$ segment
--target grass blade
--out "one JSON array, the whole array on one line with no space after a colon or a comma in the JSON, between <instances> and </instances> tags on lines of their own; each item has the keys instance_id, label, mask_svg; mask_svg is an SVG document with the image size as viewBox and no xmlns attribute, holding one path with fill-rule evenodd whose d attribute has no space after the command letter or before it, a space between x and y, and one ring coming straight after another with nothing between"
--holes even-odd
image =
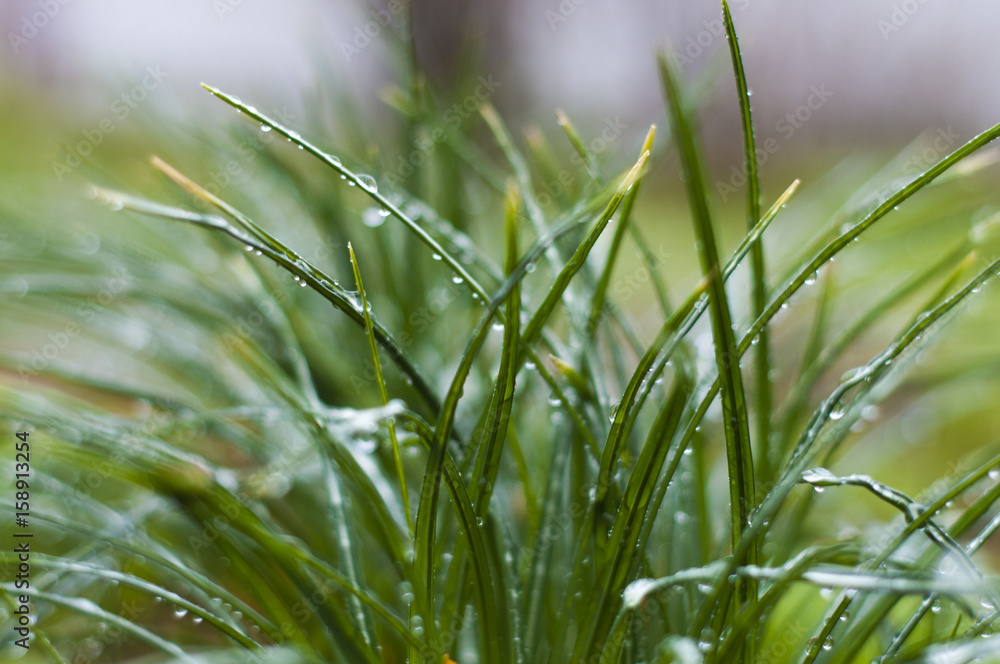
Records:
<instances>
[{"instance_id":1,"label":"grass blade","mask_svg":"<svg viewBox=\"0 0 1000 664\"><path fill-rule=\"evenodd\" d=\"M680 152L682 167L687 180L688 196L699 244L703 275L709 280L709 301L716 358L720 380L728 459L733 547L734 551L747 526L750 510L756 507L751 443L749 433L746 400L730 312L716 247L702 165L691 124L681 98L672 65L662 54L659 59L659 70L668 100L674 136ZM741 592L743 600L755 598L756 585L750 580ZM758 557L754 546L746 559L753 565Z\"/></svg>"},{"instance_id":2,"label":"grass blade","mask_svg":"<svg viewBox=\"0 0 1000 664\"><path fill-rule=\"evenodd\" d=\"M741 52L728 1L722 0L723 16L737 90L743 135L744 165L746 171L747 229L752 229L760 218L761 195L756 143L750 101L750 92L747 81ZM771 474L769 463L769 449L773 387L770 376L770 346L768 329L765 325L759 334L755 351L755 394L757 402L757 413L755 435L757 443L756 459L758 466L758 475L763 478L769 478ZM767 298L765 262L762 242L758 240L751 248L752 314L755 319L762 314L767 304Z\"/></svg>"}]
</instances>

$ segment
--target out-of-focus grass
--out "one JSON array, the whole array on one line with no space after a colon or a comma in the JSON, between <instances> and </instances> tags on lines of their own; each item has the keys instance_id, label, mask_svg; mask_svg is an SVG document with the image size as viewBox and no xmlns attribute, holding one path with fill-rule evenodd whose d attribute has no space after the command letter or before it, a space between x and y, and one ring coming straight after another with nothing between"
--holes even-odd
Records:
<instances>
[{"instance_id":1,"label":"out-of-focus grass","mask_svg":"<svg viewBox=\"0 0 1000 664\"><path fill-rule=\"evenodd\" d=\"M11 137L1 152L0 408L5 436L32 431L33 605L39 617L29 661L257 661L436 662L589 661L658 662L805 661L932 661L937 648L962 662L986 655L997 597L989 524L996 514L997 347L994 285L969 280L997 256L994 148L985 147L890 210L878 207L903 187L901 166L925 151L919 139L902 154L817 155L789 174L762 169L759 210L738 194L723 202L697 187L701 165L694 114L679 104L646 143L624 141L615 162L592 157L568 113L525 140L488 105L453 132L441 113L476 90L473 78L450 99L431 93L418 74L386 97L401 115L392 140L347 121L340 127L275 121L226 94L211 118L165 118L150 106L60 182L51 164L66 157L44 135L71 145L83 128L32 99L0 110ZM795 177L803 182L763 233L763 248L730 255ZM438 129L446 130L405 178L397 160ZM575 174L566 194L544 197L540 186L567 167ZM878 222L840 250L836 238L867 217ZM768 316L766 354L748 332L762 310ZM763 270L763 299L753 302L751 259ZM241 170L228 186L212 176L230 164ZM705 398L721 372L721 401ZM2 556L8 593L13 558ZM815 275L803 267L829 254Z\"/></svg>"}]
</instances>

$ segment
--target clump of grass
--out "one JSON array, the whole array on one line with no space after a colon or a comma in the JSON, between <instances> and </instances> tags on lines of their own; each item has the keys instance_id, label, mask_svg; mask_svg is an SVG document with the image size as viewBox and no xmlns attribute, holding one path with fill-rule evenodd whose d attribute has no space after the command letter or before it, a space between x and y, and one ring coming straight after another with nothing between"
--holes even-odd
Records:
<instances>
[{"instance_id":1,"label":"clump of grass","mask_svg":"<svg viewBox=\"0 0 1000 664\"><path fill-rule=\"evenodd\" d=\"M491 105L479 115L504 161L488 161L468 131L448 132L422 172L452 178L427 190L439 205L421 201L418 181L386 191L361 158L338 157L227 92L205 88L260 129L302 150L268 149L259 191L214 193L160 156L151 162L185 198L169 204L102 183L94 197L136 218L117 222L102 251L125 262L129 287L94 309L75 355L29 370L17 356L3 360L14 377L2 386L5 420L43 440L35 521L48 546L36 557L37 659L74 662L82 652L119 661L508 663L515 662L827 662L982 661L998 648L992 634L1000 593L978 553L999 525L998 451L992 443L971 451L916 499L857 467L860 430L878 404L888 404L932 337L947 346L947 324L1000 270L988 256L990 221L979 225L872 302L853 301L849 317L836 316L837 282L830 265L912 199L907 224L923 223L916 199L1000 134L1000 125L987 130L806 248L771 237L800 183L769 200L761 184L747 83L729 9L722 3L742 120L747 178L744 239L732 250L722 245L691 105L668 57L658 59L671 137L652 127L626 170L609 177L566 113L559 116L569 144L587 166L590 183L543 205L534 188L558 160L543 137L533 133L525 155ZM678 297L652 247L639 193L662 197L654 165L674 150L679 156L701 272L695 287ZM5 263L5 274L30 278L29 304L17 305L35 330L53 325L43 305L72 306L100 289L101 267L54 244L47 282L26 263ZM417 75L394 103L416 131L438 129L437 103ZM650 303L618 302L615 281L631 244L652 281ZM827 499L872 513L879 537L834 527ZM805 343L775 342L790 302L798 312L817 306ZM957 211L977 173L968 168L947 185ZM946 370L925 380L923 391L952 387L962 377ZM658 325L648 342L633 317L647 308ZM880 348L864 341L888 325L897 327ZM109 371L90 352L117 362ZM447 222L434 207L458 214Z\"/></svg>"}]
</instances>

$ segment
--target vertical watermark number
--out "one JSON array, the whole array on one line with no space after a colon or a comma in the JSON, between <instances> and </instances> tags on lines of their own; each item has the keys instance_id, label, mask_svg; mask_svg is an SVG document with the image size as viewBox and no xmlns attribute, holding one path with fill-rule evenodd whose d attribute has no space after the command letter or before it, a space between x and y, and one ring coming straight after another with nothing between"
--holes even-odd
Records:
<instances>
[{"instance_id":1,"label":"vertical watermark number","mask_svg":"<svg viewBox=\"0 0 1000 664\"><path fill-rule=\"evenodd\" d=\"M30 508L30 453L29 432L18 432L16 436L14 461L15 479L14 487L15 527L13 534L13 549L18 561L15 579L15 589L21 592L16 596L15 621L15 631L19 637L14 644L27 650L30 646L31 624L31 611L29 597L24 591L30 589L30 545L33 534L29 528Z\"/></svg>"}]
</instances>

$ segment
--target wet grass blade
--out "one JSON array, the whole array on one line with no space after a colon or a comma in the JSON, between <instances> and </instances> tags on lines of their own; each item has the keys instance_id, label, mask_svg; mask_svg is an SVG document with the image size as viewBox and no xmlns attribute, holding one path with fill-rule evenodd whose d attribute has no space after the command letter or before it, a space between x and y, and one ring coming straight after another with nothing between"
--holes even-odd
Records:
<instances>
[{"instance_id":1,"label":"wet grass blade","mask_svg":"<svg viewBox=\"0 0 1000 664\"><path fill-rule=\"evenodd\" d=\"M388 406L389 398L382 371L381 362L370 309L363 283L359 265L353 248L349 243L348 247L366 329L378 388L383 406ZM407 485L400 452L400 448L394 422L390 421L387 425L391 442L394 467L403 505L405 518L412 541L414 534L414 526Z\"/></svg>"},{"instance_id":2,"label":"wet grass blade","mask_svg":"<svg viewBox=\"0 0 1000 664\"><path fill-rule=\"evenodd\" d=\"M680 153L682 166L687 182L688 196L696 231L703 274L709 281L709 300L716 360L720 379L729 472L732 538L734 551L746 528L750 511L756 506L751 443L749 432L746 398L740 368L740 359L733 331L730 311L713 230L702 163L691 123L677 84L673 66L662 54L659 59L659 69L669 107L675 141ZM751 600L757 595L754 581L748 581L741 593L743 600ZM751 548L747 560L753 565L757 559L756 546Z\"/></svg>"},{"instance_id":3,"label":"wet grass blade","mask_svg":"<svg viewBox=\"0 0 1000 664\"><path fill-rule=\"evenodd\" d=\"M748 85L738 39L728 1L723 0L722 7L727 38L737 89L743 137L744 165L746 174L747 228L752 229L759 219L761 212L761 194L756 142L750 100L751 95ZM770 376L770 344L767 326L760 331L754 352L756 412L755 436L757 444L756 458L758 477L767 478L771 475L769 464L769 449L773 387ZM757 240L751 250L752 314L755 319L762 314L767 303L767 281L762 241Z\"/></svg>"}]
</instances>

